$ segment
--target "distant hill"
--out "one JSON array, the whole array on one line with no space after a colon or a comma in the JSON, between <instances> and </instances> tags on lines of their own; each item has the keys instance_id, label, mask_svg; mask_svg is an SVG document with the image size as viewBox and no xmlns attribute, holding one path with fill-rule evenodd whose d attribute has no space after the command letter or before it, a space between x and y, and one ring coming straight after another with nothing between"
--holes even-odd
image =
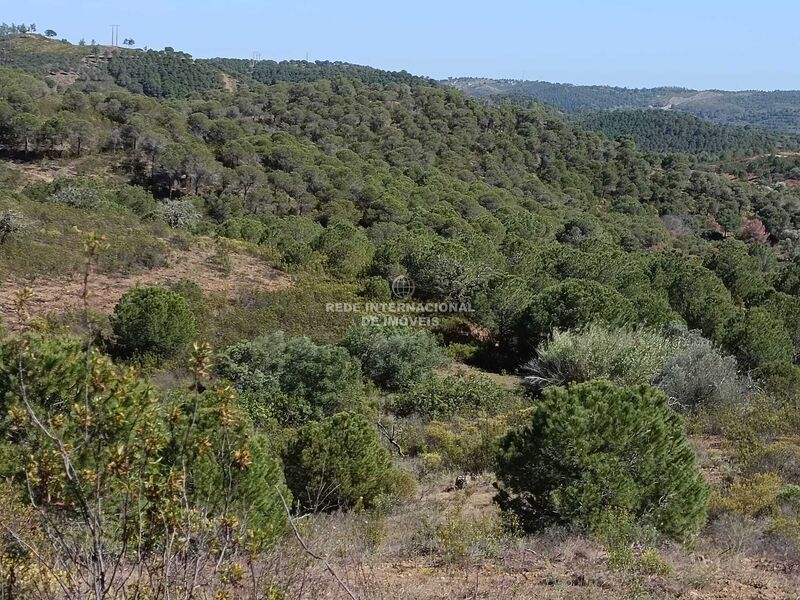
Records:
<instances>
[{"instance_id":1,"label":"distant hill","mask_svg":"<svg viewBox=\"0 0 800 600\"><path fill-rule=\"evenodd\" d=\"M344 77L370 84L400 83L407 84L436 83L429 79L415 76L404 71L394 72L341 62L325 61L287 61L228 59L195 59L189 54L168 48L163 50L150 50L122 48L93 44L75 45L33 34L0 38L0 64L20 69L33 74L46 76L57 84L64 86L84 82L96 87L115 85L136 93L158 98L179 98L230 88L230 77L237 81L271 85L280 82L310 82L338 77Z\"/></svg>"},{"instance_id":2,"label":"distant hill","mask_svg":"<svg viewBox=\"0 0 800 600\"><path fill-rule=\"evenodd\" d=\"M599 111L579 116L577 121L588 129L600 132L612 138L630 136L643 151L661 153L680 152L711 157L722 156L750 156L762 153L798 148L799 137L753 127L723 126L708 122L690 114L656 109L644 110L631 110Z\"/></svg>"},{"instance_id":3,"label":"distant hill","mask_svg":"<svg viewBox=\"0 0 800 600\"><path fill-rule=\"evenodd\" d=\"M529 97L552 105L567 112L585 112L628 109L660 108L688 113L721 125L755 126L800 134L800 91L735 91L708 90L702 91L673 87L645 88L637 89L607 86L586 86L538 81L504 80L475 78L453 78L441 82L455 87L474 97L483 98L510 96Z\"/></svg>"}]
</instances>

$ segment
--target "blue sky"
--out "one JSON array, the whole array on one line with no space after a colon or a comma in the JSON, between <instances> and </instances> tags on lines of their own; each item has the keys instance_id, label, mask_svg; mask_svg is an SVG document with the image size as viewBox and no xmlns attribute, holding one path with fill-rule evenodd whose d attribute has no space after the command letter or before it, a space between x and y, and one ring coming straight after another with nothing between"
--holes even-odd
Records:
<instances>
[{"instance_id":1,"label":"blue sky","mask_svg":"<svg viewBox=\"0 0 800 600\"><path fill-rule=\"evenodd\" d=\"M0 21L35 22L41 31L48 26L72 41L82 38L108 43L111 23L121 23L120 38L133 37L139 45L160 48L170 45L199 57L225 56L249 58L254 50L271 59L302 58L340 60L442 78L449 76L481 76L535 79L583 84L593 83L639 87L678 85L695 88L746 89L800 89L800 3L784 0L765 0L757 3L734 0L591 1L565 0L546 2L446 0L363 1L273 0L116 0L30 0L0 9Z\"/></svg>"}]
</instances>

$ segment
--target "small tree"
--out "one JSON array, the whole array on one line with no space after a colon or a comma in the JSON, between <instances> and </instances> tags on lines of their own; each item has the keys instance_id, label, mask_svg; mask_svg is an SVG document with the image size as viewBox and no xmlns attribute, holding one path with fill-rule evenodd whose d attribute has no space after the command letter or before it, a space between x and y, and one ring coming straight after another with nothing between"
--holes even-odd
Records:
<instances>
[{"instance_id":1,"label":"small tree","mask_svg":"<svg viewBox=\"0 0 800 600\"><path fill-rule=\"evenodd\" d=\"M137 287L125 293L115 308L111 320L118 350L123 356L150 355L160 358L172 357L186 349L196 333L194 317L185 299L180 295L165 288L153 287Z\"/></svg>"},{"instance_id":2,"label":"small tree","mask_svg":"<svg viewBox=\"0 0 800 600\"><path fill-rule=\"evenodd\" d=\"M352 355L360 360L364 374L386 390L399 390L406 389L430 375L434 367L440 366L448 361L444 352L430 332L399 327L355 326L349 330L345 346Z\"/></svg>"},{"instance_id":3,"label":"small tree","mask_svg":"<svg viewBox=\"0 0 800 600\"><path fill-rule=\"evenodd\" d=\"M392 468L389 451L382 447L377 430L364 416L350 413L340 413L322 421L309 424L301 430L296 440L290 444L284 458L286 479L293 495L305 509L321 511L371 505L380 494L389 492Z\"/></svg>"},{"instance_id":4,"label":"small tree","mask_svg":"<svg viewBox=\"0 0 800 600\"><path fill-rule=\"evenodd\" d=\"M709 492L695 464L694 454L688 444L680 417L668 407L666 396L650 387L624 388L603 380L560 388L549 388L532 410L530 426L510 432L500 441L497 471L501 486L497 499L501 506L518 514L524 527L531 532L553 524L570 524L593 527L610 514L624 514L675 538L683 538L695 532L704 522Z\"/></svg>"},{"instance_id":5,"label":"small tree","mask_svg":"<svg viewBox=\"0 0 800 600\"><path fill-rule=\"evenodd\" d=\"M57 32L51 29L47 29L46 31L45 29L44 35L49 38L54 38L58 36Z\"/></svg>"}]
</instances>

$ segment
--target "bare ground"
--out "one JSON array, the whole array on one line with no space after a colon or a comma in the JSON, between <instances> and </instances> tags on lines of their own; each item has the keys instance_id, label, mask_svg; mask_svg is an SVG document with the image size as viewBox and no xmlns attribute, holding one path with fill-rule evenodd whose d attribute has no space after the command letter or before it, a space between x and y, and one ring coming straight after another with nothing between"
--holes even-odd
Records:
<instances>
[{"instance_id":1,"label":"bare ground","mask_svg":"<svg viewBox=\"0 0 800 600\"><path fill-rule=\"evenodd\" d=\"M455 561L445 559L441 548L431 552L421 551L414 540L427 528L425 524L458 509L465 532L469 523L494 518L492 478L486 476L470 483L466 491L457 491L446 481L427 484L416 499L389 517L383 542L371 553L361 554L353 549L359 544L346 542L353 528L352 517L338 515L316 523L312 544L330 558L335 568L359 598L401 598L411 600L480 599L624 599L637 598L721 600L726 599L778 600L800 597L800 569L798 565L716 548L703 536L691 548L670 543L660 548L659 553L670 572L663 574L644 573L612 567L608 551L591 540L562 531L557 531L502 541L491 556L472 554ZM313 592L296 596L303 598L347 598L346 593L320 569Z\"/></svg>"},{"instance_id":2,"label":"bare ground","mask_svg":"<svg viewBox=\"0 0 800 600\"><path fill-rule=\"evenodd\" d=\"M227 251L230 268L225 270L216 256L217 248L212 240L203 239L194 242L190 250L172 249L165 266L129 276L93 273L90 278L87 304L91 310L106 313L111 312L122 295L128 290L137 286L161 285L180 280L187 280L195 283L206 292L233 298L242 290L262 289L275 290L289 287L293 281L288 275L271 267L258 258L244 253ZM41 278L31 283L23 280L12 280L4 282L0 288L0 315L8 328L14 330L21 325L14 305L20 288L28 288L33 292L27 307L30 317L41 317L68 312L82 307L83 275L79 272L67 277Z\"/></svg>"}]
</instances>

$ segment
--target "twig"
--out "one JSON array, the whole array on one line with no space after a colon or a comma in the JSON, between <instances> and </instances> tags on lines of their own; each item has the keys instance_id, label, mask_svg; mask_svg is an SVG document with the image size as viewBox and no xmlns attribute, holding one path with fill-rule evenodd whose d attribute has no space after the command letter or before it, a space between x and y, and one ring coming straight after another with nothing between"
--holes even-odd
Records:
<instances>
[{"instance_id":1,"label":"twig","mask_svg":"<svg viewBox=\"0 0 800 600\"><path fill-rule=\"evenodd\" d=\"M276 490L284 507L289 523L298 542L306 553L315 559L321 562L328 572L332 575L339 585L347 594L351 600L359 600L357 596L351 591L347 585L341 578L326 559L312 550L303 539L300 534L291 515L290 510L283 495L276 485Z\"/></svg>"},{"instance_id":2,"label":"twig","mask_svg":"<svg viewBox=\"0 0 800 600\"><path fill-rule=\"evenodd\" d=\"M380 431L387 439L397 450L400 457L406 457L401 447L394 437L394 431L391 435L385 427L379 422L376 423Z\"/></svg>"}]
</instances>

